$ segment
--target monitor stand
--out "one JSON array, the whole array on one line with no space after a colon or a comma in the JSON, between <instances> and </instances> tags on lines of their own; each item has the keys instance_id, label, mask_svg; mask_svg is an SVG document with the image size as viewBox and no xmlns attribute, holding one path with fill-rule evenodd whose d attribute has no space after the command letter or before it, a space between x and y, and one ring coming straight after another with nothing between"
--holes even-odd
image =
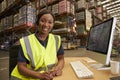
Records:
<instances>
[{"instance_id":1,"label":"monitor stand","mask_svg":"<svg viewBox=\"0 0 120 80\"><path fill-rule=\"evenodd\" d=\"M110 70L110 66L105 65L98 63L94 64L90 64L90 66L98 70Z\"/></svg>"}]
</instances>

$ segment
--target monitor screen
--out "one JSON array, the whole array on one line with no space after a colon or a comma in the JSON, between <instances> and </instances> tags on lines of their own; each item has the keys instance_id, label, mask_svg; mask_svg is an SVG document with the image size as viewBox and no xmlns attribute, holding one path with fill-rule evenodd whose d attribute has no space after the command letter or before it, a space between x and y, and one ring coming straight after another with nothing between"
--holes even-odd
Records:
<instances>
[{"instance_id":1,"label":"monitor screen","mask_svg":"<svg viewBox=\"0 0 120 80\"><path fill-rule=\"evenodd\" d=\"M112 18L111 18L101 23L91 27L89 34L87 46L87 49L90 50L101 53L102 54L106 55L105 62L104 60L105 63L103 64L108 65L109 64L110 58L112 47L112 43L114 34L114 30L116 25L116 18L114 17Z\"/></svg>"}]
</instances>

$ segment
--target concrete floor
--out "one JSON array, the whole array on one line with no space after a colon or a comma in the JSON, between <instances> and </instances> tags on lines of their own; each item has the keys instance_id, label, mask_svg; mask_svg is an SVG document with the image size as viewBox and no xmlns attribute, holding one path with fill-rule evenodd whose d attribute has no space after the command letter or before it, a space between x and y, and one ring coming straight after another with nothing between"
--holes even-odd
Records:
<instances>
[{"instance_id":1,"label":"concrete floor","mask_svg":"<svg viewBox=\"0 0 120 80\"><path fill-rule=\"evenodd\" d=\"M9 80L9 52L7 51L0 51L0 80ZM77 48L79 49L71 50L65 50L65 57L81 57L85 56L90 57L96 60L97 59L99 59L92 54L88 52L89 53L86 53L86 49L84 48ZM101 60L100 58L99 60ZM120 60L120 57L119 58Z\"/></svg>"},{"instance_id":2,"label":"concrete floor","mask_svg":"<svg viewBox=\"0 0 120 80\"><path fill-rule=\"evenodd\" d=\"M0 80L9 80L9 52L4 51L0 51Z\"/></svg>"}]
</instances>

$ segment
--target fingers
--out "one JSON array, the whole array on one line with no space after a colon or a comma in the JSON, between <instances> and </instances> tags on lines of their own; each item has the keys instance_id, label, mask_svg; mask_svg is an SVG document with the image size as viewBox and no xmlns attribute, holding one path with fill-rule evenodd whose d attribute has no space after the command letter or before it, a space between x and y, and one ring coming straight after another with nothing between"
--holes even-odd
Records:
<instances>
[{"instance_id":1,"label":"fingers","mask_svg":"<svg viewBox=\"0 0 120 80\"><path fill-rule=\"evenodd\" d=\"M43 80L52 80L53 78L52 74L49 72L44 72L46 73L42 73L41 78Z\"/></svg>"},{"instance_id":2,"label":"fingers","mask_svg":"<svg viewBox=\"0 0 120 80\"><path fill-rule=\"evenodd\" d=\"M50 73L54 76L58 76L62 75L62 70L60 68L59 70L55 70Z\"/></svg>"},{"instance_id":3,"label":"fingers","mask_svg":"<svg viewBox=\"0 0 120 80\"><path fill-rule=\"evenodd\" d=\"M51 72L52 76L55 77L56 75L56 70L52 71Z\"/></svg>"},{"instance_id":4,"label":"fingers","mask_svg":"<svg viewBox=\"0 0 120 80\"><path fill-rule=\"evenodd\" d=\"M56 72L56 76L58 76L62 75L62 70L57 70Z\"/></svg>"},{"instance_id":5,"label":"fingers","mask_svg":"<svg viewBox=\"0 0 120 80\"><path fill-rule=\"evenodd\" d=\"M53 77L62 75L62 70L60 69L58 70L51 71L43 73L42 72L41 79L44 80L53 80Z\"/></svg>"}]
</instances>

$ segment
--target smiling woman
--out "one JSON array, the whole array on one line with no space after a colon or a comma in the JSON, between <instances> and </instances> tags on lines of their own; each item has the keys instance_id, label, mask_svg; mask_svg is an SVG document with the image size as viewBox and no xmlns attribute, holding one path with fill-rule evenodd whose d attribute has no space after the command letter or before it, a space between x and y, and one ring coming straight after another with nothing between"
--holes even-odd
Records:
<instances>
[{"instance_id":1,"label":"smiling woman","mask_svg":"<svg viewBox=\"0 0 120 80\"><path fill-rule=\"evenodd\" d=\"M43 15L41 18L40 20L39 18L38 30L39 34L41 34L48 35L48 34L51 30L53 27L54 21L53 17L49 14L45 14L47 15Z\"/></svg>"},{"instance_id":2,"label":"smiling woman","mask_svg":"<svg viewBox=\"0 0 120 80\"><path fill-rule=\"evenodd\" d=\"M26 80L30 79L35 80L41 79L48 80L52 80L54 76L58 76L62 75L62 70L64 66L64 50L61 44L61 39L59 35L55 35L50 33L51 29L53 28L55 19L54 20L54 15L50 12L46 10L44 10L38 14L36 23L37 27L37 32L33 34L27 36L20 39L20 44L21 46L18 55L18 60L17 65L14 69L11 74L11 80L18 79Z\"/></svg>"}]
</instances>

